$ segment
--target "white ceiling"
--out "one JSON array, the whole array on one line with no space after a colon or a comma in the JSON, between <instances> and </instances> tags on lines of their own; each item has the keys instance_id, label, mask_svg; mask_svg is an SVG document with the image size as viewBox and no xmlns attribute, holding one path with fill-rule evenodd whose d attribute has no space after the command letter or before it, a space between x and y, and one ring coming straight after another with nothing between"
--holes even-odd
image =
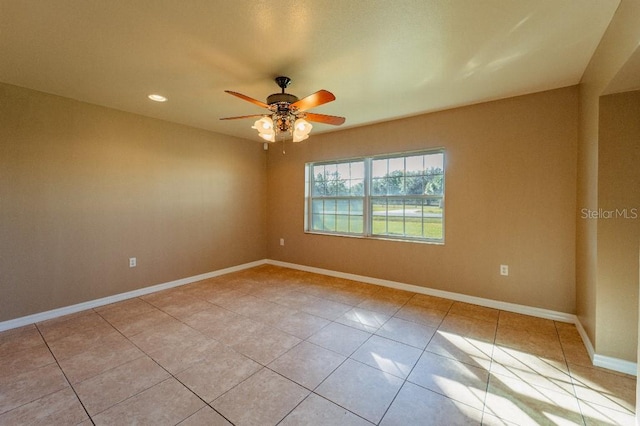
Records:
<instances>
[{"instance_id":1,"label":"white ceiling","mask_svg":"<svg viewBox=\"0 0 640 426\"><path fill-rule=\"evenodd\" d=\"M577 84L621 0L151 0L0 0L0 81L84 101L258 141L251 120L219 121L221 117L262 113L266 111L223 92L228 88L265 102L267 95L280 91L272 78L284 74L294 80L287 91L301 98L322 88L334 93L337 100L312 110L318 113L346 116L345 128L469 104ZM170 99L164 104L150 102L146 95L159 92ZM337 129L325 124L315 124L313 133Z\"/></svg>"}]
</instances>

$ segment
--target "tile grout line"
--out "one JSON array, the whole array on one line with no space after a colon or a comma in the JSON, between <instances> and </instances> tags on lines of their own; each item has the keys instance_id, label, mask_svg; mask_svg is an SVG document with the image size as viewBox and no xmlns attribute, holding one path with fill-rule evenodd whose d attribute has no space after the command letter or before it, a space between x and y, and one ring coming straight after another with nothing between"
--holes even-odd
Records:
<instances>
[{"instance_id":1,"label":"tile grout line","mask_svg":"<svg viewBox=\"0 0 640 426\"><path fill-rule=\"evenodd\" d=\"M563 340L560 335L556 321L554 321L554 328L557 337L559 341L563 356L565 367L566 367L569 379L571 382L571 388L573 391L573 395L576 399L578 407L579 413L581 417L583 425L587 424L582 404L580 404L580 400L577 393L575 381L568 362L563 342Z\"/></svg>"},{"instance_id":2,"label":"tile grout line","mask_svg":"<svg viewBox=\"0 0 640 426\"><path fill-rule=\"evenodd\" d=\"M95 426L95 422L94 422L92 417L89 413L85 405L80 398L75 388L67 376L64 370L61 366L58 359L53 352L50 347L42 332L38 326L38 324L34 324L39 334L55 361L58 368L65 378L69 386L73 392L76 398L82 407L88 418L91 423Z\"/></svg>"}]
</instances>

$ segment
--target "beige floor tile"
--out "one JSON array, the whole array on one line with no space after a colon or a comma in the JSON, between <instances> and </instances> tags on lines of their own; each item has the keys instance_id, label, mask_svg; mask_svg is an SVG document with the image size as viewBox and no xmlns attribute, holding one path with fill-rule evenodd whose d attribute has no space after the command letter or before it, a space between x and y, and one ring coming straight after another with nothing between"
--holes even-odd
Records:
<instances>
[{"instance_id":1,"label":"beige floor tile","mask_svg":"<svg viewBox=\"0 0 640 426\"><path fill-rule=\"evenodd\" d=\"M442 322L438 329L442 331L470 338L476 341L482 341L490 343L494 343L497 329L497 323L495 322L476 319L466 316L455 314L449 312Z\"/></svg>"},{"instance_id":2,"label":"beige floor tile","mask_svg":"<svg viewBox=\"0 0 640 426\"><path fill-rule=\"evenodd\" d=\"M309 426L370 426L373 424L337 405L315 394L311 394L282 421L278 426L298 426L302 425Z\"/></svg>"},{"instance_id":3,"label":"beige floor tile","mask_svg":"<svg viewBox=\"0 0 640 426\"><path fill-rule=\"evenodd\" d=\"M77 425L84 421L88 421L91 424L87 415L72 389L70 387L66 387L61 390L44 396L36 400L21 406L15 409L0 415L0 424L5 425L28 425L35 426L40 425L44 426L55 425Z\"/></svg>"},{"instance_id":4,"label":"beige floor tile","mask_svg":"<svg viewBox=\"0 0 640 426\"><path fill-rule=\"evenodd\" d=\"M268 305L268 307L263 307L263 309L253 317L258 321L265 323L263 324L275 325L284 319L299 312L296 309L273 302L265 301Z\"/></svg>"},{"instance_id":5,"label":"beige floor tile","mask_svg":"<svg viewBox=\"0 0 640 426\"><path fill-rule=\"evenodd\" d=\"M487 369L463 363L453 359L426 352L422 356L407 379L408 381L482 411L486 392L489 374Z\"/></svg>"},{"instance_id":6,"label":"beige floor tile","mask_svg":"<svg viewBox=\"0 0 640 426\"><path fill-rule=\"evenodd\" d=\"M218 291L212 292L204 299L208 302L216 305L222 307L229 304L235 299L246 296L248 294L248 290L243 289L239 288L228 287L226 288L219 288Z\"/></svg>"},{"instance_id":7,"label":"beige floor tile","mask_svg":"<svg viewBox=\"0 0 640 426\"><path fill-rule=\"evenodd\" d=\"M404 320L400 318L392 317L379 328L375 334L402 343L421 349L424 349L433 337L437 329L411 321Z\"/></svg>"},{"instance_id":8,"label":"beige floor tile","mask_svg":"<svg viewBox=\"0 0 640 426\"><path fill-rule=\"evenodd\" d=\"M262 266L123 301L0 333L0 424L92 424L77 395L94 416L95 424L166 424L201 425L259 424L344 425L480 424L487 425L568 424L634 424L636 378L593 367L576 325L507 312L432 296L270 265Z\"/></svg>"},{"instance_id":9,"label":"beige floor tile","mask_svg":"<svg viewBox=\"0 0 640 426\"><path fill-rule=\"evenodd\" d=\"M557 334L549 333L539 333L526 328L520 329L508 327L499 327L496 334L495 344L498 346L509 347L524 352L550 359L564 360L564 353Z\"/></svg>"},{"instance_id":10,"label":"beige floor tile","mask_svg":"<svg viewBox=\"0 0 640 426\"><path fill-rule=\"evenodd\" d=\"M124 318L115 318L110 321L113 327L125 336L129 338L133 336L153 328L174 324L178 322L175 318L156 308L152 310L132 317Z\"/></svg>"},{"instance_id":11,"label":"beige floor tile","mask_svg":"<svg viewBox=\"0 0 640 426\"><path fill-rule=\"evenodd\" d=\"M65 336L52 341L47 341L47 344L58 361L70 358L91 350L97 347L117 345L127 340L115 329L111 325L104 327L88 329L65 335Z\"/></svg>"},{"instance_id":12,"label":"beige floor tile","mask_svg":"<svg viewBox=\"0 0 640 426\"><path fill-rule=\"evenodd\" d=\"M108 425L143 424L147 425L176 424L192 415L202 408L206 404L172 377L104 411L93 418L96 425Z\"/></svg>"},{"instance_id":13,"label":"beige floor tile","mask_svg":"<svg viewBox=\"0 0 640 426\"><path fill-rule=\"evenodd\" d=\"M68 387L68 383L59 367L55 364L50 364L36 369L6 377L0 382L0 414L36 400L46 395L59 391Z\"/></svg>"},{"instance_id":14,"label":"beige floor tile","mask_svg":"<svg viewBox=\"0 0 640 426\"><path fill-rule=\"evenodd\" d=\"M55 359L46 345L43 340L39 344L32 346L13 352L9 352L0 357L0 380L8 376L26 372L55 362Z\"/></svg>"},{"instance_id":15,"label":"beige floor tile","mask_svg":"<svg viewBox=\"0 0 640 426\"><path fill-rule=\"evenodd\" d=\"M503 419L497 417L484 411L482 418L482 425L485 426L519 426L519 424Z\"/></svg>"},{"instance_id":16,"label":"beige floor tile","mask_svg":"<svg viewBox=\"0 0 640 426\"><path fill-rule=\"evenodd\" d=\"M463 316L483 321L490 322L494 324L497 324L500 311L496 309L481 306L462 302L455 301L449 310L449 314Z\"/></svg>"},{"instance_id":17,"label":"beige floor tile","mask_svg":"<svg viewBox=\"0 0 640 426\"><path fill-rule=\"evenodd\" d=\"M373 336L363 344L351 357L353 359L403 379L407 377L422 354L422 350L379 336Z\"/></svg>"},{"instance_id":18,"label":"beige floor tile","mask_svg":"<svg viewBox=\"0 0 640 426\"><path fill-rule=\"evenodd\" d=\"M280 294L270 299L272 302L277 303L281 305L286 306L297 309L307 304L312 304L323 299L301 291L292 291L282 294Z\"/></svg>"},{"instance_id":19,"label":"beige floor tile","mask_svg":"<svg viewBox=\"0 0 640 426\"><path fill-rule=\"evenodd\" d=\"M383 324L391 318L389 315L356 307L350 310L340 317L335 320L336 322L371 333L375 333Z\"/></svg>"},{"instance_id":20,"label":"beige floor tile","mask_svg":"<svg viewBox=\"0 0 640 426\"><path fill-rule=\"evenodd\" d=\"M236 313L248 317L256 316L256 313L263 312L271 302L258 298L250 294L244 294L229 298L222 298L215 304Z\"/></svg>"},{"instance_id":21,"label":"beige floor tile","mask_svg":"<svg viewBox=\"0 0 640 426\"><path fill-rule=\"evenodd\" d=\"M182 319L191 315L196 312L207 309L213 304L203 299L199 299L185 295L180 298L165 305L158 306L161 310L174 317L180 319Z\"/></svg>"},{"instance_id":22,"label":"beige floor tile","mask_svg":"<svg viewBox=\"0 0 640 426\"><path fill-rule=\"evenodd\" d=\"M276 282L272 282L266 283L266 281L264 286L255 290L251 292L251 295L263 299L273 302L275 302L281 297L285 296L295 290L298 286L293 286L289 284Z\"/></svg>"},{"instance_id":23,"label":"beige floor tile","mask_svg":"<svg viewBox=\"0 0 640 426\"><path fill-rule=\"evenodd\" d=\"M579 365L592 368L593 364L585 346L582 341L566 340L561 339L561 344L566 361L570 364Z\"/></svg>"},{"instance_id":24,"label":"beige floor tile","mask_svg":"<svg viewBox=\"0 0 640 426\"><path fill-rule=\"evenodd\" d=\"M261 323L245 317L236 313L229 311L227 315L215 324L212 324L212 326L204 331L204 334L217 340L229 346L232 346L245 340L248 336L265 326Z\"/></svg>"},{"instance_id":25,"label":"beige floor tile","mask_svg":"<svg viewBox=\"0 0 640 426\"><path fill-rule=\"evenodd\" d=\"M332 291L325 293L324 298L336 302L343 304L349 305L353 307L364 301L366 299L366 295L361 291L346 289L341 289L333 288Z\"/></svg>"},{"instance_id":26,"label":"beige floor tile","mask_svg":"<svg viewBox=\"0 0 640 426\"><path fill-rule=\"evenodd\" d=\"M414 322L431 327L435 328L439 327L447 312L423 306L406 304L399 310L395 313L394 317L395 317Z\"/></svg>"},{"instance_id":27,"label":"beige floor tile","mask_svg":"<svg viewBox=\"0 0 640 426\"><path fill-rule=\"evenodd\" d=\"M338 318L354 307L347 304L320 298L316 298L313 301L301 304L297 309L310 314L332 321Z\"/></svg>"},{"instance_id":28,"label":"beige floor tile","mask_svg":"<svg viewBox=\"0 0 640 426\"><path fill-rule=\"evenodd\" d=\"M573 384L567 367L565 361L550 359L534 355L513 349L504 347L495 347L493 355L493 362L491 366L491 372L500 375L520 380L533 385L559 391L563 391L573 393Z\"/></svg>"},{"instance_id":29,"label":"beige floor tile","mask_svg":"<svg viewBox=\"0 0 640 426\"><path fill-rule=\"evenodd\" d=\"M506 377L539 387L562 392L574 393L570 376L558 370L550 375L543 375L532 372L532 370L527 368L507 366L494 362L491 366L491 373L499 377Z\"/></svg>"},{"instance_id":30,"label":"beige floor tile","mask_svg":"<svg viewBox=\"0 0 640 426\"><path fill-rule=\"evenodd\" d=\"M109 370L82 382L75 384L74 388L87 411L91 416L95 415L124 400L167 379L171 376L149 357L143 356Z\"/></svg>"},{"instance_id":31,"label":"beige floor tile","mask_svg":"<svg viewBox=\"0 0 640 426\"><path fill-rule=\"evenodd\" d=\"M380 423L381 426L402 426L427 424L434 426L481 425L482 411L471 407L411 383L407 382L403 386L398 395Z\"/></svg>"},{"instance_id":32,"label":"beige floor tile","mask_svg":"<svg viewBox=\"0 0 640 426\"><path fill-rule=\"evenodd\" d=\"M211 406L234 424L240 426L251 425L260 426L277 424L310 393L310 391L268 369L264 368L213 402Z\"/></svg>"},{"instance_id":33,"label":"beige floor tile","mask_svg":"<svg viewBox=\"0 0 640 426\"><path fill-rule=\"evenodd\" d=\"M18 352L45 344L37 328L33 325L28 326L22 327L1 332L0 335L0 358L3 358L11 353Z\"/></svg>"},{"instance_id":34,"label":"beige floor tile","mask_svg":"<svg viewBox=\"0 0 640 426\"><path fill-rule=\"evenodd\" d=\"M491 361L494 349L494 345L485 341L479 340L455 333L451 333L440 330L438 330L430 341L425 350L429 352L443 356L474 366L488 369Z\"/></svg>"},{"instance_id":35,"label":"beige floor tile","mask_svg":"<svg viewBox=\"0 0 640 426\"><path fill-rule=\"evenodd\" d=\"M280 356L296 345L301 342L301 339L281 331L269 326L263 326L253 332L247 334L245 338L237 343L232 345L233 349L262 364L266 365Z\"/></svg>"},{"instance_id":36,"label":"beige floor tile","mask_svg":"<svg viewBox=\"0 0 640 426\"><path fill-rule=\"evenodd\" d=\"M219 353L219 349L223 344L213 339L203 336L198 336L191 339L183 345L171 346L147 354L155 361L172 374L176 374L184 370L201 361L213 361Z\"/></svg>"},{"instance_id":37,"label":"beige floor tile","mask_svg":"<svg viewBox=\"0 0 640 426\"><path fill-rule=\"evenodd\" d=\"M350 356L355 350L371 336L372 334L337 323L331 323L312 336L307 340L312 343L346 356Z\"/></svg>"},{"instance_id":38,"label":"beige floor tile","mask_svg":"<svg viewBox=\"0 0 640 426\"><path fill-rule=\"evenodd\" d=\"M278 358L268 365L269 368L303 386L312 391L341 364L346 358L346 357L308 342L302 342Z\"/></svg>"},{"instance_id":39,"label":"beige floor tile","mask_svg":"<svg viewBox=\"0 0 640 426\"><path fill-rule=\"evenodd\" d=\"M94 311L87 310L38 323L37 326L45 340L50 343L59 339L70 336L83 335L90 335L96 333L104 333L112 328L107 321Z\"/></svg>"},{"instance_id":40,"label":"beige floor tile","mask_svg":"<svg viewBox=\"0 0 640 426\"><path fill-rule=\"evenodd\" d=\"M157 308L140 298L134 298L111 304L100 307L94 309L98 314L110 323L114 321L122 322L148 312L156 310Z\"/></svg>"},{"instance_id":41,"label":"beige floor tile","mask_svg":"<svg viewBox=\"0 0 640 426\"><path fill-rule=\"evenodd\" d=\"M375 334L384 337L412 346L416 347L423 350L436 332L436 328L430 327L424 325L394 317L392 317L379 328Z\"/></svg>"},{"instance_id":42,"label":"beige floor tile","mask_svg":"<svg viewBox=\"0 0 640 426\"><path fill-rule=\"evenodd\" d=\"M186 324L195 329L205 333L209 330L219 328L219 323L230 316L236 316L226 309L216 305L211 304L207 309L201 310L185 316L181 320Z\"/></svg>"},{"instance_id":43,"label":"beige floor tile","mask_svg":"<svg viewBox=\"0 0 640 426\"><path fill-rule=\"evenodd\" d=\"M289 314L272 323L273 326L287 333L295 336L301 339L306 339L326 326L330 323L330 321L301 311L290 311Z\"/></svg>"},{"instance_id":44,"label":"beige floor tile","mask_svg":"<svg viewBox=\"0 0 640 426\"><path fill-rule=\"evenodd\" d=\"M390 298L407 301L417 293L390 287L379 286L379 290L372 297Z\"/></svg>"},{"instance_id":45,"label":"beige floor tile","mask_svg":"<svg viewBox=\"0 0 640 426\"><path fill-rule=\"evenodd\" d=\"M453 304L452 300L430 295L422 294L415 294L407 303L408 305L419 306L432 309L446 312L450 309Z\"/></svg>"},{"instance_id":46,"label":"beige floor tile","mask_svg":"<svg viewBox=\"0 0 640 426\"><path fill-rule=\"evenodd\" d=\"M230 423L224 417L208 406L206 406L197 412L178 424L178 426L234 426Z\"/></svg>"},{"instance_id":47,"label":"beige floor tile","mask_svg":"<svg viewBox=\"0 0 640 426\"><path fill-rule=\"evenodd\" d=\"M494 362L500 363L518 368L525 367L538 374L550 376L554 376L556 369L565 373L569 373L569 369L565 360L561 359L551 358L522 350L500 345L495 345L494 349L493 358Z\"/></svg>"},{"instance_id":48,"label":"beige floor tile","mask_svg":"<svg viewBox=\"0 0 640 426\"><path fill-rule=\"evenodd\" d=\"M388 373L353 360L348 359L317 388L315 392L338 405L349 410L373 423L378 423L395 397L402 384L403 380Z\"/></svg>"},{"instance_id":49,"label":"beige floor tile","mask_svg":"<svg viewBox=\"0 0 640 426\"><path fill-rule=\"evenodd\" d=\"M377 292L376 295L363 301L357 305L357 308L365 309L371 311L379 312L388 316L393 316L411 297L410 295L396 296L380 296Z\"/></svg>"},{"instance_id":50,"label":"beige floor tile","mask_svg":"<svg viewBox=\"0 0 640 426\"><path fill-rule=\"evenodd\" d=\"M501 376L491 375L485 405L485 413L523 426L547 424L582 424L582 417L577 398L571 393L562 391L560 392L528 384L522 381Z\"/></svg>"},{"instance_id":51,"label":"beige floor tile","mask_svg":"<svg viewBox=\"0 0 640 426\"><path fill-rule=\"evenodd\" d=\"M560 322L555 322L556 329L560 338L561 342L571 341L576 342L583 343L582 338L579 333L575 324Z\"/></svg>"},{"instance_id":52,"label":"beige floor tile","mask_svg":"<svg viewBox=\"0 0 640 426\"><path fill-rule=\"evenodd\" d=\"M202 334L198 331L180 322L172 322L160 324L135 335L129 338L133 343L143 351L148 354L169 347L183 345L189 342L190 339L196 339L201 338Z\"/></svg>"},{"instance_id":53,"label":"beige floor tile","mask_svg":"<svg viewBox=\"0 0 640 426\"><path fill-rule=\"evenodd\" d=\"M611 409L604 406L582 400L578 400L580 407L586 426L600 426L605 425L628 426L637 426L636 417L633 413Z\"/></svg>"},{"instance_id":54,"label":"beige floor tile","mask_svg":"<svg viewBox=\"0 0 640 426\"><path fill-rule=\"evenodd\" d=\"M635 402L636 378L594 367L585 367L574 365L570 365L570 370L574 385L577 397L581 400L614 410L631 413L635 412Z\"/></svg>"},{"instance_id":55,"label":"beige floor tile","mask_svg":"<svg viewBox=\"0 0 640 426\"><path fill-rule=\"evenodd\" d=\"M177 379L207 402L210 402L240 383L260 369L261 365L239 353L238 353L227 347L219 344L208 357L194 364L189 368L176 375Z\"/></svg>"},{"instance_id":56,"label":"beige floor tile","mask_svg":"<svg viewBox=\"0 0 640 426\"><path fill-rule=\"evenodd\" d=\"M551 334L552 335L557 336L557 332L555 324L552 320L535 317L521 314L504 311L500 311L498 322L500 329L505 327L537 333Z\"/></svg>"},{"instance_id":57,"label":"beige floor tile","mask_svg":"<svg viewBox=\"0 0 640 426\"><path fill-rule=\"evenodd\" d=\"M92 377L112 368L116 367L144 355L139 349L129 341L120 336L121 338L112 342L96 345L72 357L59 360L60 366L71 383L74 384Z\"/></svg>"}]
</instances>

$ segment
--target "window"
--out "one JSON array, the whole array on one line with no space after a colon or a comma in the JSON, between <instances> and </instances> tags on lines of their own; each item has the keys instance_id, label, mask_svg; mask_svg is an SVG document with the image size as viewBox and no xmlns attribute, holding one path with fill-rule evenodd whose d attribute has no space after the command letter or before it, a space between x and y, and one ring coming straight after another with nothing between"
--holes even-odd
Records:
<instances>
[{"instance_id":1,"label":"window","mask_svg":"<svg viewBox=\"0 0 640 426\"><path fill-rule=\"evenodd\" d=\"M306 177L305 228L307 232L434 242L444 242L444 150L437 150L324 162L306 164Z\"/></svg>"}]
</instances>

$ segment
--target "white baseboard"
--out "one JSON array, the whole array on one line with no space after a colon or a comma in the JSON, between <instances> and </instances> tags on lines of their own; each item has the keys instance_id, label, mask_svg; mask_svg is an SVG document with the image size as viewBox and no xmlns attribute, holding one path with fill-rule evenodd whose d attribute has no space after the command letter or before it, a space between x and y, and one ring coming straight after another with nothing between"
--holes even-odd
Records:
<instances>
[{"instance_id":1,"label":"white baseboard","mask_svg":"<svg viewBox=\"0 0 640 426\"><path fill-rule=\"evenodd\" d=\"M330 270L285 262L271 260L267 260L268 264L341 278L414 292L421 294L431 295L491 308L563 322L575 324L588 352L590 358L594 366L600 367L630 375L637 376L637 363L611 357L596 354L590 339L576 315L550 310L471 296L408 284Z\"/></svg>"},{"instance_id":2,"label":"white baseboard","mask_svg":"<svg viewBox=\"0 0 640 426\"><path fill-rule=\"evenodd\" d=\"M632 362L595 353L595 350L591 341L579 320L576 319L576 326L581 337L584 343L590 358L594 366L605 368L610 370L635 376L637 376L637 363Z\"/></svg>"},{"instance_id":3,"label":"white baseboard","mask_svg":"<svg viewBox=\"0 0 640 426\"><path fill-rule=\"evenodd\" d=\"M372 284L428 295L440 297L462 302L528 315L562 322L573 323L577 320L575 315L544 309L488 299L435 289L392 281L364 276L340 272L284 262L268 260L268 264L306 271L324 275L347 279Z\"/></svg>"},{"instance_id":4,"label":"white baseboard","mask_svg":"<svg viewBox=\"0 0 640 426\"><path fill-rule=\"evenodd\" d=\"M180 286L226 274L247 269L265 264L267 260L260 260L194 276L143 288L102 298L51 310L26 316L2 322L0 322L0 332L3 331L28 325L62 316L105 305L121 301Z\"/></svg>"}]
</instances>

